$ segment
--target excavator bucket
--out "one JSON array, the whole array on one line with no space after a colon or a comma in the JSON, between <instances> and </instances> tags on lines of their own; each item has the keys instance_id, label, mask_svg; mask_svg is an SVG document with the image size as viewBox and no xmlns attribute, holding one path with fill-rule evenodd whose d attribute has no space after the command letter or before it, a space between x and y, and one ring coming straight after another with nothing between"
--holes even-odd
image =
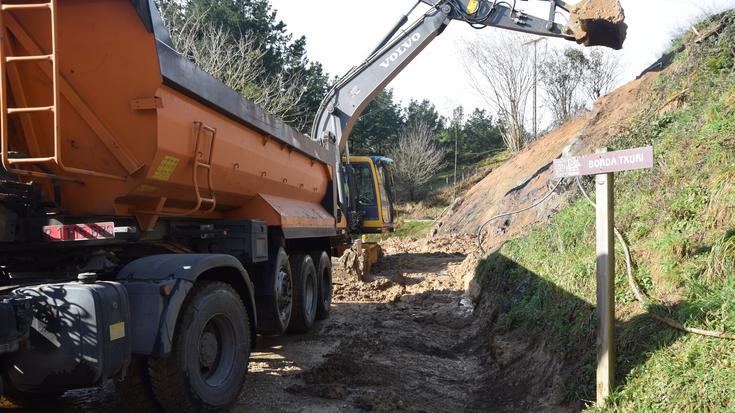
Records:
<instances>
[{"instance_id":1,"label":"excavator bucket","mask_svg":"<svg viewBox=\"0 0 735 413\"><path fill-rule=\"evenodd\" d=\"M619 0L584 0L571 7L569 23L565 29L565 33L574 37L578 43L588 46L605 46L617 50L622 49L627 33L627 25L624 21L625 15Z\"/></svg>"}]
</instances>

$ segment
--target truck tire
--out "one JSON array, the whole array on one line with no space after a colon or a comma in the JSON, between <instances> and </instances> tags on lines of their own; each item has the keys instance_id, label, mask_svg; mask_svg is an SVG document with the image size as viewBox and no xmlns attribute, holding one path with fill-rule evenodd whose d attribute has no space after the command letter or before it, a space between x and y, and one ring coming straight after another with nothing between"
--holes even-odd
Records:
<instances>
[{"instance_id":1,"label":"truck tire","mask_svg":"<svg viewBox=\"0 0 735 413\"><path fill-rule=\"evenodd\" d=\"M259 333L265 335L280 335L286 331L292 316L293 302L293 291L294 281L288 255L280 246L277 252L265 267L259 279L268 284L265 295L256 296L257 312L257 325Z\"/></svg>"},{"instance_id":2,"label":"truck tire","mask_svg":"<svg viewBox=\"0 0 735 413\"><path fill-rule=\"evenodd\" d=\"M318 296L318 283L314 263L310 255L303 254L293 255L290 259L294 282L293 297L293 309L290 322L288 326L288 331L294 333L305 333L309 331L314 323L316 315Z\"/></svg>"},{"instance_id":3,"label":"truck tire","mask_svg":"<svg viewBox=\"0 0 735 413\"><path fill-rule=\"evenodd\" d=\"M251 341L248 314L237 292L228 283L209 281L197 284L187 299L177 322L172 354L164 358L150 358L148 362L150 380L153 391L164 412L188 413L201 412L225 412L237 400L245 380L251 345Z\"/></svg>"},{"instance_id":4,"label":"truck tire","mask_svg":"<svg viewBox=\"0 0 735 413\"><path fill-rule=\"evenodd\" d=\"M317 269L318 289L318 295L316 316L316 320L323 320L328 317L331 305L333 292L331 257L324 251L319 252L313 252L311 255Z\"/></svg>"}]
</instances>

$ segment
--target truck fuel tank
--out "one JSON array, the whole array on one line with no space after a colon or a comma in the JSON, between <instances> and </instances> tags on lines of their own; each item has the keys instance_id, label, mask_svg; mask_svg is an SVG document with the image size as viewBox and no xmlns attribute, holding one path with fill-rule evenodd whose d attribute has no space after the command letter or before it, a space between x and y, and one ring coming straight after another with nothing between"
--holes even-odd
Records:
<instances>
[{"instance_id":1,"label":"truck fuel tank","mask_svg":"<svg viewBox=\"0 0 735 413\"><path fill-rule=\"evenodd\" d=\"M14 293L20 296L33 298L35 302L32 307L33 316L28 346L6 356L6 360L12 368L7 369L9 379L15 388L27 392L51 392L96 385L102 380L116 375L129 364L131 353L131 343L129 331L129 308L127 291L119 282L97 282L91 283L71 282L65 283L39 285L16 289Z\"/></svg>"}]
</instances>

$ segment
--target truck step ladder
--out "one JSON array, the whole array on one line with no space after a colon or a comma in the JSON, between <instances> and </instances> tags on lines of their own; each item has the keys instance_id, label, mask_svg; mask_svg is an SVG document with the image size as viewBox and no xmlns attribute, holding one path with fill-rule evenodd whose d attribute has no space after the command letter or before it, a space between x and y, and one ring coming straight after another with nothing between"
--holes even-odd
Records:
<instances>
[{"instance_id":1,"label":"truck step ladder","mask_svg":"<svg viewBox=\"0 0 735 413\"><path fill-rule=\"evenodd\" d=\"M78 179L27 169L18 169L20 165L52 164L64 172L120 180L126 180L127 176L121 176L66 166L62 162L61 151L62 145L59 108L61 95L60 88L61 78L57 50L57 32L58 0L50 0L42 2L6 3L0 0L0 141L0 161L6 171L23 176L45 178L82 183ZM35 62L41 64L49 61L51 65L50 75L52 100L51 105L9 107L8 90L8 71L11 65L23 62ZM11 115L27 116L34 113L51 113L53 118L53 128L52 139L53 155L40 156L10 157L11 151L9 145L9 124ZM35 54L20 56L12 56L13 49L10 40L10 31L6 25L6 19L17 25L14 16L8 12L34 10L39 13L48 12L51 38L50 42L51 46L49 51L41 51L40 47L36 47ZM22 90L16 92L22 95Z\"/></svg>"},{"instance_id":2,"label":"truck step ladder","mask_svg":"<svg viewBox=\"0 0 735 413\"><path fill-rule=\"evenodd\" d=\"M56 28L57 6L57 0L51 0L47 2L36 3L0 4L0 63L2 67L0 71L0 121L2 125L2 136L0 140L2 164L9 172L19 173L33 176L37 174L48 178L48 174L25 170L16 170L13 166L23 164L55 163L59 164L61 148L59 115L58 111L59 103L59 71L57 55L57 33ZM9 50L5 50L7 43L5 37L9 35L4 22L5 12L20 10L35 10L48 10L51 29L51 51L47 54L20 56L8 56ZM8 65L20 62L42 62L44 61L50 62L52 67L52 78L51 84L53 100L52 104L48 106L26 107L8 107L7 75ZM9 158L9 134L8 127L10 115L21 114L38 113L49 112L53 114L53 155L44 157Z\"/></svg>"},{"instance_id":3,"label":"truck step ladder","mask_svg":"<svg viewBox=\"0 0 735 413\"><path fill-rule=\"evenodd\" d=\"M216 136L216 129L201 122L195 122L196 134L196 140L194 156L193 177L193 183L196 199L196 204L191 213L201 212L205 214L211 213L215 209L217 204L213 186L212 171L212 162L214 147L214 143ZM205 171L209 193L209 197L203 197L201 193L199 181L199 172L202 168ZM209 209L203 210L204 205L209 205ZM207 140L206 135L212 136Z\"/></svg>"},{"instance_id":4,"label":"truck step ladder","mask_svg":"<svg viewBox=\"0 0 735 413\"><path fill-rule=\"evenodd\" d=\"M217 129L197 120L193 123L194 141L194 148L192 170L192 181L194 193L194 207L188 208L166 207L167 198L160 198L155 202L156 206L152 208L147 208L148 204L139 209L134 209L133 213L138 219L144 229L152 229L159 217L178 217L203 216L215 213L217 202L213 182L213 158ZM203 188L200 182L200 175L203 170L206 182L206 188Z\"/></svg>"}]
</instances>

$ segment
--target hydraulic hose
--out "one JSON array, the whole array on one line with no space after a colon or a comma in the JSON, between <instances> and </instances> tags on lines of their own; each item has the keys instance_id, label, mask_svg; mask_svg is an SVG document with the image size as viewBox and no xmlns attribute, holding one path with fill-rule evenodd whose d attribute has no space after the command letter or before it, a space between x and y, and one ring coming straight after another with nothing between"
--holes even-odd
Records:
<instances>
[{"instance_id":1,"label":"hydraulic hose","mask_svg":"<svg viewBox=\"0 0 735 413\"><path fill-rule=\"evenodd\" d=\"M515 215L522 213L537 207L547 200L556 190L561 184L565 180L563 178L558 181L551 190L547 192L548 193L528 207L513 211L496 215L492 217L483 223L479 228L476 235L477 241L477 246L482 255L486 254L482 244L482 237L485 226L498 219L503 217Z\"/></svg>"}]
</instances>

